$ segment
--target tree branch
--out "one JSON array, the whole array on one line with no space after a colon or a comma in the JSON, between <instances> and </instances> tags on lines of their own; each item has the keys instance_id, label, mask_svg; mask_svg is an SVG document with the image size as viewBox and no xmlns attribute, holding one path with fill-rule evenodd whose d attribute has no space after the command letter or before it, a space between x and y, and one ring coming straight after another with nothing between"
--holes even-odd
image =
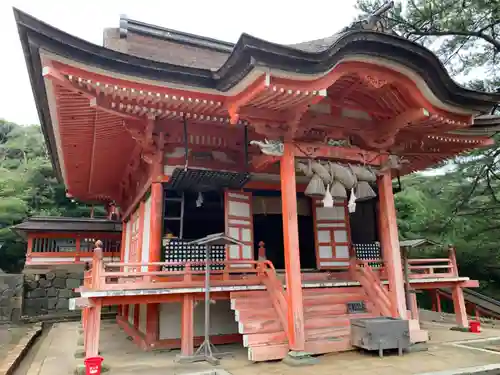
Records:
<instances>
[{"instance_id":1,"label":"tree branch","mask_svg":"<svg viewBox=\"0 0 500 375\"><path fill-rule=\"evenodd\" d=\"M493 45L496 49L500 51L500 41L495 40L494 38L481 32L473 32L453 30L443 31L433 30L429 30L421 31L419 30L409 31L408 35L425 36L467 36L480 38Z\"/></svg>"}]
</instances>

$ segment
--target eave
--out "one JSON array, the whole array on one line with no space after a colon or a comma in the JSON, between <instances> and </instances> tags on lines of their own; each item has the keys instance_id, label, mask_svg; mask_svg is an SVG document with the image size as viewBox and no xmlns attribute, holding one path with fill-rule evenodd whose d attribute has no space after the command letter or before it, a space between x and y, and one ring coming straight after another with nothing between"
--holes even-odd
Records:
<instances>
[{"instance_id":1,"label":"eave","mask_svg":"<svg viewBox=\"0 0 500 375\"><path fill-rule=\"evenodd\" d=\"M326 79L344 61L376 60L386 65L384 69L390 69L391 64L398 66L419 79L427 92L431 96L450 112L470 115L489 111L500 99L500 95L475 92L458 86L449 76L436 57L428 50L403 38L369 31L350 31L339 36L330 47L318 53L307 52L288 46L274 44L243 34L225 63L219 70L215 71L157 62L125 54L94 45L56 29L16 9L15 14L43 130L58 178L62 179L62 168L58 155L45 84L42 74L41 53L56 56L84 67L89 71L98 70L109 76L118 75L136 83L149 82L159 87L181 87L193 93L206 93L239 100L239 96L257 82L257 77L271 77L279 82L290 81L305 85L312 81ZM249 97L244 97L243 103L250 101ZM325 80L323 90L329 84ZM231 116L231 106L227 110ZM242 105L235 103L236 108Z\"/></svg>"},{"instance_id":2,"label":"eave","mask_svg":"<svg viewBox=\"0 0 500 375\"><path fill-rule=\"evenodd\" d=\"M249 72L258 67L297 74L308 75L315 75L329 72L337 63L347 57L360 55L381 58L403 65L421 76L432 91L440 100L451 105L466 108L478 112L485 112L500 101L500 94L487 94L463 88L453 81L435 55L425 48L406 39L392 35L363 30L354 30L341 34L329 48L319 53L306 52L294 48L265 41L246 34L242 34L227 61L215 72L208 70L157 62L129 55L98 46L63 32L16 9L14 11L22 42L24 47L30 44L36 49L42 47L58 55L86 64L107 70L137 77L180 84L202 89L209 89L226 92L241 81ZM27 56L27 63L36 62ZM29 52L35 52L30 47Z\"/></svg>"}]
</instances>

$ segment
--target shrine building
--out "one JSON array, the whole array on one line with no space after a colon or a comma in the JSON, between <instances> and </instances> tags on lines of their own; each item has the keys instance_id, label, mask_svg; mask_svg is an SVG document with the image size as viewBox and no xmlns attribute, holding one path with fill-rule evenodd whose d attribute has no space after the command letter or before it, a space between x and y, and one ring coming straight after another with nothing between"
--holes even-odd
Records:
<instances>
[{"instance_id":1,"label":"shrine building","mask_svg":"<svg viewBox=\"0 0 500 375\"><path fill-rule=\"evenodd\" d=\"M102 239L97 229L88 236L75 230L79 245L65 248L64 261L89 261L91 265L76 303L84 309L86 357L98 355L101 307L119 305L118 322L142 349L179 348L181 357L191 357L204 338L205 246L192 241L223 232L234 244L210 247L210 339L213 344L238 343L247 348L250 362L284 359L291 351L311 355L352 350L350 319L385 316L409 321L411 342L424 342L429 338L419 325L416 292L448 288L452 293L458 326L468 327L462 288L478 287L478 282L459 275L453 246L442 259L411 259L401 254L393 195L401 189L400 177L435 165L468 150L491 145L499 122L487 116L500 101L500 95L474 91L456 84L433 53L385 28L377 18L358 22L327 38L285 46L243 34L235 44L148 24L122 17L118 28L105 29L103 47L68 34L15 9L15 16L44 136L56 174L66 187L68 196L83 202L107 204L122 227L119 239L114 225ZM44 247L30 240L30 262L49 264L59 258ZM84 239L118 241L119 248L92 246ZM41 232L31 225L31 238Z\"/></svg>"}]
</instances>

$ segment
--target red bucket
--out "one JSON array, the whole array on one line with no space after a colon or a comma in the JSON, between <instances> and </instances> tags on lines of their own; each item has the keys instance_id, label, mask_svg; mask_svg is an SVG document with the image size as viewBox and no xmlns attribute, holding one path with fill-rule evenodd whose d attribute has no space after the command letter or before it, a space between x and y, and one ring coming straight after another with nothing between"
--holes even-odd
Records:
<instances>
[{"instance_id":1,"label":"red bucket","mask_svg":"<svg viewBox=\"0 0 500 375\"><path fill-rule=\"evenodd\" d=\"M480 333L480 322L478 321L470 321L469 324L469 331L473 333Z\"/></svg>"},{"instance_id":2,"label":"red bucket","mask_svg":"<svg viewBox=\"0 0 500 375\"><path fill-rule=\"evenodd\" d=\"M95 357L85 358L84 362L86 369L86 375L99 375L101 374L103 358L98 356L99 357Z\"/></svg>"}]
</instances>

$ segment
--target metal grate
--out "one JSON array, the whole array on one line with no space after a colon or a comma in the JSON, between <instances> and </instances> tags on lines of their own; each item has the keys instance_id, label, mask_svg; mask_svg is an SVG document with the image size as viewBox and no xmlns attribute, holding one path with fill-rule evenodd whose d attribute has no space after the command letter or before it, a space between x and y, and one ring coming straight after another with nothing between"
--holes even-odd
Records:
<instances>
[{"instance_id":1,"label":"metal grate","mask_svg":"<svg viewBox=\"0 0 500 375\"><path fill-rule=\"evenodd\" d=\"M379 260L382 262L382 257L380 244L377 241L372 243L353 244L356 254L356 258L359 260ZM377 262L370 263L369 265L374 268L380 267L381 263Z\"/></svg>"},{"instance_id":2,"label":"metal grate","mask_svg":"<svg viewBox=\"0 0 500 375\"><path fill-rule=\"evenodd\" d=\"M220 190L225 188L234 189L239 189L248 181L249 177L248 173L194 169L176 168L166 185L167 188L182 191L187 190L200 192L207 191Z\"/></svg>"},{"instance_id":3,"label":"metal grate","mask_svg":"<svg viewBox=\"0 0 500 375\"><path fill-rule=\"evenodd\" d=\"M381 251L380 244L376 242L372 243L352 244L356 252L356 258L360 260L364 260L381 259Z\"/></svg>"},{"instance_id":4,"label":"metal grate","mask_svg":"<svg viewBox=\"0 0 500 375\"><path fill-rule=\"evenodd\" d=\"M171 239L164 245L165 262L205 262L206 250L205 245L198 245L189 243L186 241L178 239ZM210 261L224 261L226 253L225 250L225 245L211 245L209 257ZM184 270L184 265L177 265L173 266L164 266L164 271L180 271ZM211 270L220 270L224 269L224 264L214 264L209 266ZM190 267L194 270L204 270L205 266L202 264Z\"/></svg>"},{"instance_id":5,"label":"metal grate","mask_svg":"<svg viewBox=\"0 0 500 375\"><path fill-rule=\"evenodd\" d=\"M347 305L347 310L349 314L363 313L367 312L367 310L364 301L356 301L354 302L348 302Z\"/></svg>"}]
</instances>

